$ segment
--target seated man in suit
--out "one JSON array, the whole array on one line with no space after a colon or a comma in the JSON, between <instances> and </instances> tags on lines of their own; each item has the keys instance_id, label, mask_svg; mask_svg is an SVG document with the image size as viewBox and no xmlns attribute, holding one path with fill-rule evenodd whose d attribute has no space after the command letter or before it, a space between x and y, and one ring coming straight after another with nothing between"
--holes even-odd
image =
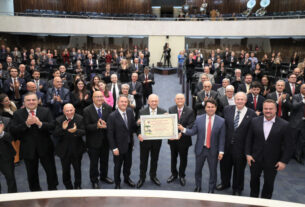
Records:
<instances>
[{"instance_id":1,"label":"seated man in suit","mask_svg":"<svg viewBox=\"0 0 305 207\"><path fill-rule=\"evenodd\" d=\"M197 115L201 115L201 114L205 113L205 102L209 99L215 99L213 100L217 101L217 92L212 90L212 83L209 81L205 81L203 84L203 86L204 90L199 92L198 91L196 102Z\"/></svg>"},{"instance_id":2,"label":"seated man in suit","mask_svg":"<svg viewBox=\"0 0 305 207\"><path fill-rule=\"evenodd\" d=\"M235 105L234 94L234 87L232 85L228 85L225 89L226 90L225 92L225 96L223 96L217 99L218 104L217 111L217 115L221 116L222 118L223 116L223 112L224 108L228 105Z\"/></svg>"},{"instance_id":3,"label":"seated man in suit","mask_svg":"<svg viewBox=\"0 0 305 207\"><path fill-rule=\"evenodd\" d=\"M250 89L251 93L248 93L247 96L247 101L246 106L251 109L255 111L257 115L257 116L261 115L263 107L263 103L265 100L265 99L260 93L262 86L259 82L253 81L250 87Z\"/></svg>"},{"instance_id":4,"label":"seated man in suit","mask_svg":"<svg viewBox=\"0 0 305 207\"><path fill-rule=\"evenodd\" d=\"M225 120L219 116L215 115L217 108L217 104L215 100L211 99L205 101L205 108L206 114L197 117L195 122L192 128L188 129L179 124L178 127L179 130L186 135L191 136L197 134L197 139L195 147L196 164L195 175L195 181L196 185L195 192L201 192L202 176L202 169L205 161L207 158L210 173L208 193L213 193L216 186L217 178L217 168L218 160L221 160L223 158L225 143Z\"/></svg>"},{"instance_id":5,"label":"seated man in suit","mask_svg":"<svg viewBox=\"0 0 305 207\"><path fill-rule=\"evenodd\" d=\"M16 193L17 191L16 181L14 173L14 157L16 153L11 143L12 142L12 138L8 130L10 119L6 117L4 117L0 115L0 170L1 172L4 176L6 180L8 189L7 192L10 193ZM0 194L1 192L1 185L0 187Z\"/></svg>"},{"instance_id":6,"label":"seated man in suit","mask_svg":"<svg viewBox=\"0 0 305 207\"><path fill-rule=\"evenodd\" d=\"M283 80L278 80L275 87L276 89L276 91L268 94L267 97L267 99L271 99L275 101L277 105L277 115L281 118L288 120L288 112L290 111L291 105L290 98L289 94L288 94L284 92L285 86L285 81Z\"/></svg>"},{"instance_id":7,"label":"seated man in suit","mask_svg":"<svg viewBox=\"0 0 305 207\"><path fill-rule=\"evenodd\" d=\"M192 143L191 137L186 135L182 135L179 140L172 139L174 140L168 140L168 144L170 145L171 155L171 176L168 178L167 183L171 183L177 178L179 174L179 179L181 186L185 186L186 181L185 180L185 172L187 165L188 154L188 150ZM192 109L186 106L185 103L185 98L184 94L177 94L175 98L176 105L173 106L169 108L169 113L172 114L177 114L178 119L178 123L182 125L187 127L191 127L195 119L195 115ZM177 163L177 158L179 154L180 160L179 172L178 172L176 167Z\"/></svg>"},{"instance_id":8,"label":"seated man in suit","mask_svg":"<svg viewBox=\"0 0 305 207\"><path fill-rule=\"evenodd\" d=\"M246 165L246 157L244 152L245 144L245 138L246 138L250 122L253 117L256 117L255 111L245 106L247 99L247 95L243 92L238 92L234 97L236 106L229 106L225 107L224 112L224 116L226 127L226 135L224 156L220 163L221 179L221 183L215 188L218 190L223 190L230 187L232 171L233 168L233 182L232 180L233 195L241 195L244 187L244 173Z\"/></svg>"},{"instance_id":9,"label":"seated man in suit","mask_svg":"<svg viewBox=\"0 0 305 207\"><path fill-rule=\"evenodd\" d=\"M127 107L128 103L128 99L125 95L120 95L118 99L118 109L110 114L107 123L107 137L109 142L109 146L113 153L114 169L115 189L121 189L121 184L120 186L121 181L120 177L122 165L123 165L123 169L124 181L127 185L131 187L135 187L134 182L130 178L130 171L132 163L132 153L134 142L133 138L133 134L137 129L137 125L134 116L133 111Z\"/></svg>"},{"instance_id":10,"label":"seated man in suit","mask_svg":"<svg viewBox=\"0 0 305 207\"><path fill-rule=\"evenodd\" d=\"M26 94L24 98L24 108L17 110L14 114L11 125L11 130L10 130L14 137L19 137L21 142L20 147L20 155L24 160L28 178L29 187L31 191L42 191L39 182L38 165L40 161L46 173L47 178L48 190L57 190L56 186L58 185L58 181L55 164L54 155L54 148L53 143L50 137L50 132L54 129L54 125L52 115L49 109L42 107L38 106L38 99L36 93L31 93Z\"/></svg>"},{"instance_id":11,"label":"seated man in suit","mask_svg":"<svg viewBox=\"0 0 305 207\"><path fill-rule=\"evenodd\" d=\"M250 88L252 81L252 75L250 74L246 74L245 77L244 83L239 84L238 88L237 89L238 93L240 91L247 93L246 94L250 93Z\"/></svg>"},{"instance_id":12,"label":"seated man in suit","mask_svg":"<svg viewBox=\"0 0 305 207\"><path fill-rule=\"evenodd\" d=\"M107 126L106 122L112 110L111 106L110 106L105 102L103 93L100 91L95 91L92 96L93 103L84 109L84 119L86 131L86 144L88 148L88 152L90 161L90 170L89 172L90 176L90 180L92 184L93 189L99 189L99 179L104 182L108 184L113 184L113 181L108 176L109 145L107 138L107 132L106 130ZM100 173L98 168L100 162Z\"/></svg>"},{"instance_id":13,"label":"seated man in suit","mask_svg":"<svg viewBox=\"0 0 305 207\"><path fill-rule=\"evenodd\" d=\"M143 140L143 138L141 134L140 133L140 127L138 133L138 138L140 142L140 178L137 184L137 188L141 188L145 181L146 177L146 173L148 164L149 154L151 155L150 170L150 177L153 182L158 186L162 185L157 177L157 169L160 149L162 144L162 140ZM143 115L153 115L162 114L166 113L166 111L158 106L159 102L159 97L155 94L151 94L148 99L148 107L146 107L140 111L140 116Z\"/></svg>"},{"instance_id":14,"label":"seated man in suit","mask_svg":"<svg viewBox=\"0 0 305 207\"><path fill-rule=\"evenodd\" d=\"M264 183L261 195L262 198L271 199L272 196L275 178L278 171L284 170L290 159L293 153L293 143L290 136L289 123L276 115L277 105L275 101L270 99L266 99L263 105L263 112L264 116L260 116L252 119L249 128L246 140L245 152L247 156L247 161L250 168L251 175L250 186L251 190L250 195L252 197L259 197L260 187L260 178L263 171L264 176Z\"/></svg>"},{"instance_id":15,"label":"seated man in suit","mask_svg":"<svg viewBox=\"0 0 305 207\"><path fill-rule=\"evenodd\" d=\"M69 90L61 86L63 85L62 81L60 77L55 77L53 80L53 88L49 88L47 94L47 103L50 107L53 114L54 119L55 118L62 114L62 109L65 104L70 102L70 94Z\"/></svg>"},{"instance_id":16,"label":"seated man in suit","mask_svg":"<svg viewBox=\"0 0 305 207\"><path fill-rule=\"evenodd\" d=\"M71 104L66 104L63 108L64 115L59 116L56 120L56 126L54 134L59 140L56 147L55 151L56 155L60 156L62 166L63 182L67 190L68 189L81 189L81 165L82 155L85 150L85 146L82 138L85 134L85 128L82 116L75 113L75 107ZM71 165L73 166L75 176L74 188L71 181L70 169Z\"/></svg>"},{"instance_id":17,"label":"seated man in suit","mask_svg":"<svg viewBox=\"0 0 305 207\"><path fill-rule=\"evenodd\" d=\"M40 71L36 70L34 70L32 75L33 79L32 81L36 84L37 91L41 91L42 93L46 94L47 90L47 82L44 80L40 79Z\"/></svg>"},{"instance_id":18,"label":"seated man in suit","mask_svg":"<svg viewBox=\"0 0 305 207\"><path fill-rule=\"evenodd\" d=\"M295 74L292 73L288 75L288 82L285 83L285 89L284 91L290 95L291 99L291 101L294 95L299 93L300 91L300 85L296 83L297 79L297 78Z\"/></svg>"}]
</instances>

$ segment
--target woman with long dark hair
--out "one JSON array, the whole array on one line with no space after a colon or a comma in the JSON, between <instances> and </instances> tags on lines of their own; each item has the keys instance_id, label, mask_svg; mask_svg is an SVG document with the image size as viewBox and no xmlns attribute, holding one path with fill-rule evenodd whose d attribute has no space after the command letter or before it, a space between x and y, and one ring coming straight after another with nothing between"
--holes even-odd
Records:
<instances>
[{"instance_id":1,"label":"woman with long dark hair","mask_svg":"<svg viewBox=\"0 0 305 207\"><path fill-rule=\"evenodd\" d=\"M98 84L101 79L98 75L95 75L92 79L90 83L90 87L89 89L91 94L93 94L94 91L99 91L99 89Z\"/></svg>"},{"instance_id":2,"label":"woman with long dark hair","mask_svg":"<svg viewBox=\"0 0 305 207\"><path fill-rule=\"evenodd\" d=\"M74 90L71 94L71 101L75 108L76 113L83 115L83 109L87 106L91 104L91 97L89 92L86 88L84 80L80 79L77 79L75 83Z\"/></svg>"},{"instance_id":3,"label":"woman with long dark hair","mask_svg":"<svg viewBox=\"0 0 305 207\"><path fill-rule=\"evenodd\" d=\"M104 81L99 81L98 86L99 86L99 90L104 94L104 98L105 102L106 103L112 107L113 107L114 103L114 101L112 93L109 91L108 90Z\"/></svg>"},{"instance_id":4,"label":"woman with long dark hair","mask_svg":"<svg viewBox=\"0 0 305 207\"><path fill-rule=\"evenodd\" d=\"M126 59L122 59L121 64L118 70L118 74L120 82L122 83L126 83L130 82L130 69L128 63Z\"/></svg>"}]
</instances>

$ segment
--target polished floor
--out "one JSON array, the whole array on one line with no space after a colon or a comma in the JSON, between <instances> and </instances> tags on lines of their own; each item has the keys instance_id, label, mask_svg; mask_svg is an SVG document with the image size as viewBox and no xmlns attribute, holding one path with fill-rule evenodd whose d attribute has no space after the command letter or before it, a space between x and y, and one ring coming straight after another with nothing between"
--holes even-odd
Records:
<instances>
[{"instance_id":1,"label":"polished floor","mask_svg":"<svg viewBox=\"0 0 305 207\"><path fill-rule=\"evenodd\" d=\"M286 169L278 174L275 182L273 198L274 199L293 202L305 203L305 198L304 194L305 190L305 166L297 163L292 159ZM141 189L160 190L186 191L191 192L194 190L195 180L194 181L195 159L193 150L193 146L189 149L188 164L186 172L186 184L183 188L179 183L178 180L169 184L165 182L170 175L170 150L166 140L164 140L160 152L157 176L162 183L160 187L155 185L148 179L146 181ZM155 74L155 79L156 83L154 87L154 92L160 96L160 106L167 110L170 106L174 104L174 100L175 94L181 92L181 85L180 85L176 74L165 76ZM25 167L23 163L15 169L18 191L21 192L27 192L29 189L27 182ZM82 189L91 189L91 184L89 178L89 159L87 154L84 155L82 162ZM135 183L139 178L139 144L136 138L133 156L133 161L131 178ZM243 196L249 196L250 191L249 187L250 177L249 167L246 168L245 185ZM203 192L207 192L209 174L207 165L205 165L203 171ZM60 160L56 156L56 164L59 180L59 184L58 189L64 189L62 182L62 176ZM39 170L40 178L40 182L43 189L47 189L45 174L41 166ZM0 180L2 187L2 193L6 193L6 184L2 173L0 176ZM113 167L112 156L110 156L109 167L109 177L113 178ZM109 185L101 182L101 189L109 189L114 188L114 185ZM230 195L232 192L230 188L222 192L216 192L214 193L226 194ZM126 189L130 189L129 187L122 183L122 188ZM193 143L195 143L196 135L193 138Z\"/></svg>"}]
</instances>

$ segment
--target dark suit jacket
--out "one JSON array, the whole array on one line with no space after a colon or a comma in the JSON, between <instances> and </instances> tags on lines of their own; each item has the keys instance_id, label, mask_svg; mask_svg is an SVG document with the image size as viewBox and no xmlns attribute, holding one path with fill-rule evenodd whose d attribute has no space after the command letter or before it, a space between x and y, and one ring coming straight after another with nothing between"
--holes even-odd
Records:
<instances>
[{"instance_id":1,"label":"dark suit jacket","mask_svg":"<svg viewBox=\"0 0 305 207\"><path fill-rule=\"evenodd\" d=\"M59 95L62 100L62 102L53 102L53 97L55 93L55 88L49 88L47 92L47 99L46 101L52 111L52 113L54 116L55 117L59 115L62 110L62 109L65 104L70 102L70 91L67 89L63 87L61 87L60 90Z\"/></svg>"},{"instance_id":2,"label":"dark suit jacket","mask_svg":"<svg viewBox=\"0 0 305 207\"><path fill-rule=\"evenodd\" d=\"M1 160L12 160L16 153L13 147L12 146L11 141L13 140L11 135L9 132L9 126L10 118L5 117L1 116L0 115L0 119L4 125L4 135L1 139L0 137L0 156Z\"/></svg>"},{"instance_id":3,"label":"dark suit jacket","mask_svg":"<svg viewBox=\"0 0 305 207\"><path fill-rule=\"evenodd\" d=\"M241 92L239 91L246 93L247 93L246 83L245 85L245 83L241 83L241 85L240 83L237 89L237 92Z\"/></svg>"},{"instance_id":4,"label":"dark suit jacket","mask_svg":"<svg viewBox=\"0 0 305 207\"><path fill-rule=\"evenodd\" d=\"M85 135L85 127L83 121L83 117L75 113L74 117L73 118L69 123L67 129L64 130L62 127L62 124L66 119L65 115L62 115L56 119L56 127L54 131L54 136L55 136L59 139L57 145L55 149L55 153L61 158L72 157L77 158L81 157L83 153L85 150L85 145L81 137ZM68 129L73 128L75 123L77 128L76 132L72 133L68 132Z\"/></svg>"},{"instance_id":5,"label":"dark suit jacket","mask_svg":"<svg viewBox=\"0 0 305 207\"><path fill-rule=\"evenodd\" d=\"M258 111L262 112L263 110L263 103L265 100L265 99L262 95L258 95L257 98L256 112L257 111ZM252 93L248 93L250 94L247 94L247 101L246 105L247 107L253 109L254 111L254 101Z\"/></svg>"},{"instance_id":6,"label":"dark suit jacket","mask_svg":"<svg viewBox=\"0 0 305 207\"><path fill-rule=\"evenodd\" d=\"M288 95L292 96L292 92L289 82L287 82L286 81L285 86L284 92L290 94ZM299 93L300 93L300 85L299 84L295 84L295 95Z\"/></svg>"},{"instance_id":7,"label":"dark suit jacket","mask_svg":"<svg viewBox=\"0 0 305 207\"><path fill-rule=\"evenodd\" d=\"M128 128L127 128L123 119L119 111L117 110L116 110L110 114L107 123L107 136L109 144L110 149L113 150L117 148L119 149L119 154L123 154L127 152L129 148L129 146L133 146L134 142L133 138L133 134L137 129L137 125L135 120L134 117L133 111L129 108L127 108L126 111L128 126Z\"/></svg>"},{"instance_id":8,"label":"dark suit jacket","mask_svg":"<svg viewBox=\"0 0 305 207\"><path fill-rule=\"evenodd\" d=\"M218 106L217 107L217 115L221 116L222 118L223 116L223 111L225 107L229 105L228 99L226 95L224 96L223 96L217 99Z\"/></svg>"},{"instance_id":9,"label":"dark suit jacket","mask_svg":"<svg viewBox=\"0 0 305 207\"><path fill-rule=\"evenodd\" d=\"M142 73L139 77L139 82L141 82L143 87L143 94L151 94L153 90L152 85L156 84L155 83L154 79L154 75L151 73L149 73L148 76L148 80L149 80L153 81L149 83L144 83L145 79L145 75L143 74Z\"/></svg>"},{"instance_id":10,"label":"dark suit jacket","mask_svg":"<svg viewBox=\"0 0 305 207\"><path fill-rule=\"evenodd\" d=\"M95 108L94 104L91 104L84 109L84 120L86 132L86 145L88 148L92 148L99 149L106 140L107 138L107 134L106 129L98 129L97 126L97 122L99 119L99 117ZM112 110L112 107L105 103L103 103L102 108L102 121L103 119L106 123ZM108 122L107 125L108 127Z\"/></svg>"},{"instance_id":11,"label":"dark suit jacket","mask_svg":"<svg viewBox=\"0 0 305 207\"><path fill-rule=\"evenodd\" d=\"M294 96L292 100L292 111L290 119L290 124L292 128L299 128L301 127L300 123L302 122L302 118L304 117L304 110L305 104L303 103L303 99L301 94L298 94Z\"/></svg>"},{"instance_id":12,"label":"dark suit jacket","mask_svg":"<svg viewBox=\"0 0 305 207\"><path fill-rule=\"evenodd\" d=\"M178 124L180 124L185 127L191 128L195 120L195 115L192 109L186 106L183 107L183 111L182 111L180 119L179 120L177 105L175 105L169 108L169 114L177 114L178 122ZM182 134L181 138L178 140L168 140L168 144L177 143L179 144L177 145L184 147L188 147L192 145L192 142L191 137L184 134Z\"/></svg>"},{"instance_id":13,"label":"dark suit jacket","mask_svg":"<svg viewBox=\"0 0 305 207\"><path fill-rule=\"evenodd\" d=\"M31 127L27 127L25 123L28 117L28 113L26 108L19 109L14 113L11 125L11 132L14 136L21 140L20 149L20 156L25 159L34 159L36 152L41 157L48 155L53 152L53 144L50 137L50 133L54 128L54 123L51 112L48 108L42 107L37 107L36 115L42 123L42 127L40 128L36 125L32 125Z\"/></svg>"},{"instance_id":14,"label":"dark suit jacket","mask_svg":"<svg viewBox=\"0 0 305 207\"><path fill-rule=\"evenodd\" d=\"M144 73L143 72L143 64L142 66L139 62L138 65L138 74ZM130 68L131 72L135 72L137 70L135 66L135 64L132 64Z\"/></svg>"},{"instance_id":15,"label":"dark suit jacket","mask_svg":"<svg viewBox=\"0 0 305 207\"><path fill-rule=\"evenodd\" d=\"M8 79L4 81L3 85L3 89L6 94L7 94L10 99L11 100L15 100L15 92L10 89L11 84L13 84L11 77L8 77ZM21 99L22 95L26 92L26 84L25 80L21 78L17 78L19 82L20 86L20 91L19 89L20 97Z\"/></svg>"},{"instance_id":16,"label":"dark suit jacket","mask_svg":"<svg viewBox=\"0 0 305 207\"><path fill-rule=\"evenodd\" d=\"M45 80L39 79L39 86L42 86L42 90L41 88L40 91L46 94L47 92L48 87L47 86L47 82ZM35 83L34 79L30 80Z\"/></svg>"},{"instance_id":17,"label":"dark suit jacket","mask_svg":"<svg viewBox=\"0 0 305 207\"><path fill-rule=\"evenodd\" d=\"M293 151L291 136L289 136L289 123L286 121L278 117L275 118L275 122L272 127L269 136L265 141L263 124L264 120L264 116L260 116L252 119L251 121L247 136L246 145L246 155L252 155L252 156L256 162L262 162L270 166L274 166L279 161L287 164L290 159L292 155Z\"/></svg>"},{"instance_id":18,"label":"dark suit jacket","mask_svg":"<svg viewBox=\"0 0 305 207\"><path fill-rule=\"evenodd\" d=\"M94 65L90 66L90 62L89 59L87 59L84 61L84 65L86 69L86 73L89 74L92 72L94 72L94 70L96 67L96 60L94 59L92 59L93 64Z\"/></svg>"},{"instance_id":19,"label":"dark suit jacket","mask_svg":"<svg viewBox=\"0 0 305 207\"><path fill-rule=\"evenodd\" d=\"M282 117L280 118L285 118L283 119L288 120L288 113L290 110L291 105L290 98L289 94L287 94L285 103L282 102ZM277 97L276 92L272 92L267 95L267 99L274 99L272 100L277 101ZM277 111L279 110L279 106L277 103Z\"/></svg>"},{"instance_id":20,"label":"dark suit jacket","mask_svg":"<svg viewBox=\"0 0 305 207\"><path fill-rule=\"evenodd\" d=\"M136 103L136 107L137 109L141 109L142 107L142 102L143 98L142 100L143 94L143 88L141 83L137 81L135 85L135 89L133 89L132 84L132 82L130 82L128 83L130 87L129 92L129 94L132 94L132 91L135 90L136 90L137 94L134 95L134 96Z\"/></svg>"},{"instance_id":21,"label":"dark suit jacket","mask_svg":"<svg viewBox=\"0 0 305 207\"><path fill-rule=\"evenodd\" d=\"M246 113L243 119L240 124L236 130L234 128L234 119L236 111L236 106L226 106L224 109L224 116L226 127L226 135L225 148L225 152L226 154L229 150L231 145L232 138L234 140L234 144L235 146L233 149L232 153L241 154L245 155L245 143L247 135L252 118L256 117L256 115L255 111L249 108L248 108Z\"/></svg>"},{"instance_id":22,"label":"dark suit jacket","mask_svg":"<svg viewBox=\"0 0 305 207\"><path fill-rule=\"evenodd\" d=\"M162 140L145 140L140 144L143 146L148 146L154 143L157 143L161 144L162 142ZM140 116L143 115L150 115L149 107L146 107L141 110L140 111ZM157 107L157 114L163 114L167 112L167 111L159 107ZM138 134L142 133L140 131L140 126L138 129Z\"/></svg>"},{"instance_id":23,"label":"dark suit jacket","mask_svg":"<svg viewBox=\"0 0 305 207\"><path fill-rule=\"evenodd\" d=\"M219 116L215 115L215 117L211 134L211 143L210 147L211 153L212 155L217 156L219 152L224 152L225 142L225 131L226 133L225 124L225 120ZM201 153L204 147L205 138L206 122L206 114L202 114L204 115L197 116L197 117L194 124L192 128L188 129L186 129L186 135L191 136L197 134L197 139L195 147L195 154L198 155Z\"/></svg>"},{"instance_id":24,"label":"dark suit jacket","mask_svg":"<svg viewBox=\"0 0 305 207\"><path fill-rule=\"evenodd\" d=\"M197 93L196 107L197 111L197 115L201 115L201 114L205 113L205 110L203 105L202 104L203 100L204 102L205 94L207 92L203 91L199 91L201 92ZM217 92L212 90L211 89L209 98L213 98L216 102L217 100Z\"/></svg>"}]
</instances>

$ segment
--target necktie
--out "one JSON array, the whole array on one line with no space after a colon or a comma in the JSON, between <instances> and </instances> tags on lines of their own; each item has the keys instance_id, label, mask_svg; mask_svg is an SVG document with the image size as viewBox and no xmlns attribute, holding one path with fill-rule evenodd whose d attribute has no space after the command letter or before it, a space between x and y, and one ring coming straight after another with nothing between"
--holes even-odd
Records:
<instances>
[{"instance_id":1,"label":"necktie","mask_svg":"<svg viewBox=\"0 0 305 207\"><path fill-rule=\"evenodd\" d=\"M135 89L135 82L132 82L132 87L134 91Z\"/></svg>"},{"instance_id":2,"label":"necktie","mask_svg":"<svg viewBox=\"0 0 305 207\"><path fill-rule=\"evenodd\" d=\"M206 97L209 98L209 94L207 93L206 92Z\"/></svg>"},{"instance_id":3,"label":"necktie","mask_svg":"<svg viewBox=\"0 0 305 207\"><path fill-rule=\"evenodd\" d=\"M278 102L278 116L281 117L282 115L282 100ZM279 93L278 96L279 98L281 95L281 93Z\"/></svg>"},{"instance_id":4,"label":"necktie","mask_svg":"<svg viewBox=\"0 0 305 207\"><path fill-rule=\"evenodd\" d=\"M292 95L296 94L295 93L295 84L292 84Z\"/></svg>"},{"instance_id":5,"label":"necktie","mask_svg":"<svg viewBox=\"0 0 305 207\"><path fill-rule=\"evenodd\" d=\"M31 115L34 116L35 116L35 111L30 111Z\"/></svg>"},{"instance_id":6,"label":"necktie","mask_svg":"<svg viewBox=\"0 0 305 207\"><path fill-rule=\"evenodd\" d=\"M59 94L59 89L56 89L56 96L60 95Z\"/></svg>"},{"instance_id":7,"label":"necktie","mask_svg":"<svg viewBox=\"0 0 305 207\"><path fill-rule=\"evenodd\" d=\"M178 109L178 119L180 120L182 110L180 109Z\"/></svg>"},{"instance_id":8,"label":"necktie","mask_svg":"<svg viewBox=\"0 0 305 207\"><path fill-rule=\"evenodd\" d=\"M126 126L128 129L128 123L127 119L126 112L123 113L123 118Z\"/></svg>"},{"instance_id":9,"label":"necktie","mask_svg":"<svg viewBox=\"0 0 305 207\"><path fill-rule=\"evenodd\" d=\"M148 75L145 75L145 84L147 87L148 83L148 81L147 83L148 79Z\"/></svg>"},{"instance_id":10,"label":"necktie","mask_svg":"<svg viewBox=\"0 0 305 207\"><path fill-rule=\"evenodd\" d=\"M14 78L14 87L15 97L16 99L20 99L20 96L19 89L17 85L17 78Z\"/></svg>"},{"instance_id":11,"label":"necktie","mask_svg":"<svg viewBox=\"0 0 305 207\"><path fill-rule=\"evenodd\" d=\"M36 80L35 83L36 83L37 91L40 91L39 86L39 81Z\"/></svg>"},{"instance_id":12,"label":"necktie","mask_svg":"<svg viewBox=\"0 0 305 207\"><path fill-rule=\"evenodd\" d=\"M98 115L101 120L102 118L102 112L100 108L98 110Z\"/></svg>"},{"instance_id":13,"label":"necktie","mask_svg":"<svg viewBox=\"0 0 305 207\"><path fill-rule=\"evenodd\" d=\"M234 123L234 129L236 130L238 127L239 119L240 115L240 111L237 111L237 115L235 116Z\"/></svg>"},{"instance_id":14,"label":"necktie","mask_svg":"<svg viewBox=\"0 0 305 207\"><path fill-rule=\"evenodd\" d=\"M69 122L73 119L69 119L67 121Z\"/></svg>"},{"instance_id":15,"label":"necktie","mask_svg":"<svg viewBox=\"0 0 305 207\"><path fill-rule=\"evenodd\" d=\"M206 143L206 147L209 149L210 148L211 134L211 125L212 123L211 116L209 116L208 128L207 129Z\"/></svg>"},{"instance_id":16,"label":"necktie","mask_svg":"<svg viewBox=\"0 0 305 207\"><path fill-rule=\"evenodd\" d=\"M155 110L152 110L151 113L151 115L155 115Z\"/></svg>"},{"instance_id":17,"label":"necktie","mask_svg":"<svg viewBox=\"0 0 305 207\"><path fill-rule=\"evenodd\" d=\"M254 96L254 109L256 112L257 103L257 99L255 94Z\"/></svg>"}]
</instances>

